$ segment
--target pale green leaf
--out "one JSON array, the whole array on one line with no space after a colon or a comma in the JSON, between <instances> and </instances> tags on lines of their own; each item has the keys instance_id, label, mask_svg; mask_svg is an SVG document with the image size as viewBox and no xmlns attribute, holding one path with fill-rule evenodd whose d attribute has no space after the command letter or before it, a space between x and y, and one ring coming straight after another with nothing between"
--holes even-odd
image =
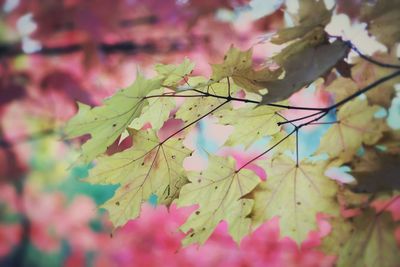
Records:
<instances>
[{"instance_id":1,"label":"pale green leaf","mask_svg":"<svg viewBox=\"0 0 400 267\"><path fill-rule=\"evenodd\" d=\"M228 83L225 79L221 81L212 83L205 86L199 87L198 85L197 91L188 90L182 92L178 95L192 95L190 96L198 95L198 97L193 97L187 98L183 104L181 105L176 114L175 117L184 121L184 123L189 123L198 119L202 116L206 114L225 102L230 90L231 95L232 94L238 91L238 87L232 83ZM223 97L221 98L204 95L202 92L209 93L215 95ZM197 80L198 84L202 84L206 81ZM226 104L220 107L225 108L229 106ZM195 86L192 82L190 85Z\"/></svg>"},{"instance_id":2,"label":"pale green leaf","mask_svg":"<svg viewBox=\"0 0 400 267\"><path fill-rule=\"evenodd\" d=\"M141 115L137 118L133 120L129 127L139 130L147 123L150 123L153 129L157 130L161 128L166 120L168 119L171 111L175 106L175 100L171 97L166 97L160 96L164 93L164 89L158 89L160 90L155 90L146 96L151 98L147 98L148 104L143 109Z\"/></svg>"},{"instance_id":3,"label":"pale green leaf","mask_svg":"<svg viewBox=\"0 0 400 267\"><path fill-rule=\"evenodd\" d=\"M152 194L158 197L159 203L168 204L176 198L181 186L187 182L185 172L182 166L184 158L188 157L192 152L183 146L181 139L171 138L164 142L160 142L154 131L148 130L146 131L132 132L133 142L133 147L110 156L103 156L98 159L96 167L91 170L89 176L86 181L95 184L121 184L112 198L102 205L109 213L114 226L116 227L124 225L128 220L137 218L140 212L141 204L149 199Z\"/></svg>"},{"instance_id":4,"label":"pale green leaf","mask_svg":"<svg viewBox=\"0 0 400 267\"><path fill-rule=\"evenodd\" d=\"M229 232L235 241L239 243L242 238L250 232L251 220L247 217L251 210L253 204L253 200L242 198L248 193L255 188L260 181L256 174L249 170L244 169L236 171L234 159L223 158L212 155L209 159L209 167L203 172L189 172L188 176L190 183L184 186L181 191L177 204L180 206L185 206L198 205L199 207L189 218L181 228L187 235L183 241L184 246L194 243L202 244L207 240L219 223L223 220L227 221Z\"/></svg>"},{"instance_id":5,"label":"pale green leaf","mask_svg":"<svg viewBox=\"0 0 400 267\"><path fill-rule=\"evenodd\" d=\"M229 146L242 145L247 148L255 142L266 136L270 136L279 132L281 127L277 123L283 120L279 115L275 114L283 109L281 108L266 106L259 106L257 107L248 107L237 109L226 109L216 112L216 116L221 124L234 126L234 130L226 142L225 145Z\"/></svg>"},{"instance_id":6,"label":"pale green leaf","mask_svg":"<svg viewBox=\"0 0 400 267\"><path fill-rule=\"evenodd\" d=\"M178 65L168 64L157 64L155 65L155 69L159 75L161 77L165 80L162 82L164 86L175 86L189 74L191 73L195 65L193 62L192 62L187 58L186 57L182 63Z\"/></svg>"},{"instance_id":7,"label":"pale green leaf","mask_svg":"<svg viewBox=\"0 0 400 267\"><path fill-rule=\"evenodd\" d=\"M299 243L303 241L307 236L309 231L317 229L316 218L317 213L321 212L333 215L339 214L339 206L335 199L335 195L337 191L337 187L336 183L324 175L326 162L319 162L315 164L306 161L302 161L298 167L293 160L285 155L281 155L269 162L266 167L267 176L267 180L261 184L254 192L255 205L251 216L257 226L258 225L278 215L280 222L281 236L289 236Z\"/></svg>"},{"instance_id":8,"label":"pale green leaf","mask_svg":"<svg viewBox=\"0 0 400 267\"><path fill-rule=\"evenodd\" d=\"M82 153L80 159L84 162L90 162L98 155L106 151L107 147L113 143L126 128L130 124L133 119L139 116L143 108L147 102L143 99L147 94L153 90L160 88L161 84L159 79L155 79L149 80L138 74L137 78L133 85L119 91L116 94L105 100L101 106L92 108L84 104L79 103L79 111L67 124L65 128L65 132L68 138L76 137L87 134L91 134L91 138L82 146Z\"/></svg>"},{"instance_id":9,"label":"pale green leaf","mask_svg":"<svg viewBox=\"0 0 400 267\"><path fill-rule=\"evenodd\" d=\"M337 117L338 123L331 126L321 139L319 148L318 148L317 153L327 153L331 158L340 157L345 162L350 161L365 139L371 139L370 132L374 130L377 120L374 120L374 115L379 107L375 106L370 106L366 100L356 99L345 104L340 108Z\"/></svg>"}]
</instances>

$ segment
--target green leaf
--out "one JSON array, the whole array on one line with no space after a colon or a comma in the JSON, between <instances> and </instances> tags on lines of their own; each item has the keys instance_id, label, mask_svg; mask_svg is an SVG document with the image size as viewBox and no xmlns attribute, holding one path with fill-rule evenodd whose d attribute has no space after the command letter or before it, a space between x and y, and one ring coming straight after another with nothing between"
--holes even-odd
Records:
<instances>
[{"instance_id":1,"label":"green leaf","mask_svg":"<svg viewBox=\"0 0 400 267\"><path fill-rule=\"evenodd\" d=\"M222 124L234 126L234 131L229 137L225 144L226 146L244 145L246 149L255 142L266 136L270 136L279 132L281 128L277 123L283 119L276 114L283 109L279 108L267 106L259 106L257 107L248 107L236 109L227 109L216 112L216 116Z\"/></svg>"},{"instance_id":2,"label":"green leaf","mask_svg":"<svg viewBox=\"0 0 400 267\"><path fill-rule=\"evenodd\" d=\"M261 183L252 194L254 195L255 205L251 217L256 225L258 225L276 216L280 217L280 224L281 234L292 238L299 243L303 241L307 236L310 230L314 230L317 228L316 219L316 214L322 212L336 216L339 212L339 205L335 200L335 196L337 192L337 186L335 182L324 176L326 162L318 162L314 164L303 160L298 166L291 158L281 154L266 165L267 180Z\"/></svg>"},{"instance_id":3,"label":"green leaf","mask_svg":"<svg viewBox=\"0 0 400 267\"><path fill-rule=\"evenodd\" d=\"M348 49L344 42L338 40L330 44L324 44L316 46L307 46L300 51L288 51L284 50L274 58L277 62L285 71L284 79L269 81L262 83L263 87L268 89L268 93L264 95L260 104L266 104L283 100L291 96L292 94L315 81L318 78L322 76L333 68L337 62L344 58L347 54Z\"/></svg>"},{"instance_id":4,"label":"green leaf","mask_svg":"<svg viewBox=\"0 0 400 267\"><path fill-rule=\"evenodd\" d=\"M202 244L207 240L219 223L223 220L227 221L229 228L229 233L238 244L244 236L250 232L251 220L247 217L251 211L253 200L242 198L248 193L256 187L260 180L256 174L251 171L244 169L236 172L235 161L231 158L223 158L215 156L210 156L208 168L203 172L189 172L188 176L190 183L184 186L181 191L177 202L179 206L183 206L198 205L199 207L189 218L181 228L187 235L183 241L184 246L195 243Z\"/></svg>"},{"instance_id":5,"label":"green leaf","mask_svg":"<svg viewBox=\"0 0 400 267\"><path fill-rule=\"evenodd\" d=\"M147 99L148 103L143 109L141 115L137 118L133 120L129 127L139 130L147 123L151 124L153 129L157 130L161 128L166 120L168 119L171 111L175 106L175 100L170 97L163 97L161 96L164 92L164 89L160 89L158 90L154 90L147 95L148 97L155 96L159 96L161 97L153 97Z\"/></svg>"},{"instance_id":6,"label":"green leaf","mask_svg":"<svg viewBox=\"0 0 400 267\"><path fill-rule=\"evenodd\" d=\"M195 64L192 62L187 58L186 57L182 63L178 65L168 64L157 64L155 65L155 69L159 76L163 78L163 85L166 86L175 86L183 79L189 74L191 73L194 68Z\"/></svg>"},{"instance_id":7,"label":"green leaf","mask_svg":"<svg viewBox=\"0 0 400 267\"><path fill-rule=\"evenodd\" d=\"M137 78L133 85L119 91L114 95L104 101L102 106L92 108L84 104L78 103L79 111L66 125L65 132L68 138L76 137L87 134L91 134L91 138L82 147L82 153L80 158L84 163L88 163L98 155L106 151L107 147L113 143L131 122L134 118L138 117L146 103L143 98L150 92L161 87L160 79L155 79L149 80L138 74Z\"/></svg>"},{"instance_id":8,"label":"green leaf","mask_svg":"<svg viewBox=\"0 0 400 267\"><path fill-rule=\"evenodd\" d=\"M86 181L95 184L120 184L113 197L101 206L110 213L110 218L115 227L123 225L130 219L134 219L139 216L141 204L149 199L153 195L157 196L159 203L168 204L174 200L183 184L187 182L185 172L182 166L184 158L188 157L192 152L183 146L181 139L171 138L164 142L159 141L154 131L150 130L137 132L132 130L131 133L134 143L133 147L111 156L104 156L99 158L96 167L91 170L89 176Z\"/></svg>"}]
</instances>

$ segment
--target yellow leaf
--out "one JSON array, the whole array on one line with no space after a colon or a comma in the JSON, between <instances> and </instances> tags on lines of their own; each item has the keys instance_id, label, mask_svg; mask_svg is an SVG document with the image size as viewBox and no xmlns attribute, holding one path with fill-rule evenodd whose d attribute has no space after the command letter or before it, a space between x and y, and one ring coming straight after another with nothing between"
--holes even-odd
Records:
<instances>
[{"instance_id":1,"label":"yellow leaf","mask_svg":"<svg viewBox=\"0 0 400 267\"><path fill-rule=\"evenodd\" d=\"M321 139L319 148L318 148L317 153L327 153L331 158L340 157L345 162L350 161L365 139L371 140L370 132L374 130L375 123L380 120L374 120L374 115L379 108L376 106L369 106L366 100L356 99L345 104L340 108L337 117L338 123L331 126Z\"/></svg>"},{"instance_id":2,"label":"yellow leaf","mask_svg":"<svg viewBox=\"0 0 400 267\"><path fill-rule=\"evenodd\" d=\"M137 118L133 120L129 127L139 130L147 123L151 124L153 129L157 130L161 128L166 120L167 120L172 109L175 108L175 100L170 97L153 97L147 99L148 103L143 109L141 115ZM157 90L153 90L147 97L155 96L159 96L164 93L164 89L159 89Z\"/></svg>"},{"instance_id":3,"label":"yellow leaf","mask_svg":"<svg viewBox=\"0 0 400 267\"><path fill-rule=\"evenodd\" d=\"M183 104L181 105L176 114L175 117L184 121L184 123L189 123L197 119L206 114L220 105L227 100L223 98L219 98L211 96L205 96L201 92L208 93L224 97L228 97L228 93L230 88L231 94L237 92L239 88L232 83L228 84L227 80L216 82L202 86L196 85L189 80L189 84L194 87L200 92L194 92L190 90L186 91L182 91L179 95L197 95L200 97L193 97L187 98ZM196 78L196 82L201 85L205 83L205 79L203 80L197 80ZM220 108L226 108L229 105L225 105Z\"/></svg>"},{"instance_id":4,"label":"yellow leaf","mask_svg":"<svg viewBox=\"0 0 400 267\"><path fill-rule=\"evenodd\" d=\"M342 77L338 77L327 87L324 89L327 91L333 93L335 98L336 102L338 102L344 99L354 93L358 91L358 87L356 83L351 79Z\"/></svg>"},{"instance_id":5,"label":"yellow leaf","mask_svg":"<svg viewBox=\"0 0 400 267\"><path fill-rule=\"evenodd\" d=\"M234 126L234 131L229 137L225 144L228 146L243 145L246 149L255 142L266 136L270 136L279 132L281 127L277 123L283 120L275 113L283 109L279 108L267 106L258 106L257 108L251 107L236 109L228 109L222 110L216 113L216 116L221 124Z\"/></svg>"},{"instance_id":6,"label":"yellow leaf","mask_svg":"<svg viewBox=\"0 0 400 267\"><path fill-rule=\"evenodd\" d=\"M203 172L197 173L189 171L188 176L190 183L184 186L181 191L177 202L179 206L199 205L199 207L189 218L181 228L187 235L183 241L184 246L195 243L202 244L207 240L219 223L223 220L227 221L229 228L229 233L238 244L242 238L250 232L251 220L247 217L251 210L254 200L242 198L248 193L255 188L260 181L256 174L251 171L244 169L236 171L234 159L223 158L215 156L210 156L208 168Z\"/></svg>"},{"instance_id":7,"label":"yellow leaf","mask_svg":"<svg viewBox=\"0 0 400 267\"><path fill-rule=\"evenodd\" d=\"M393 69L380 67L369 62L363 59L359 59L356 63L351 69L351 73L354 80L357 84L359 88L363 88L379 79L392 73ZM376 86L375 88L371 90L366 93L369 103L373 104L377 104L388 108L391 104L392 99L395 95L394 85L400 82L400 77L396 77ZM394 57L387 54L381 53L377 53L372 57L378 61L390 64L395 64L399 65L400 61Z\"/></svg>"},{"instance_id":8,"label":"yellow leaf","mask_svg":"<svg viewBox=\"0 0 400 267\"><path fill-rule=\"evenodd\" d=\"M337 191L337 187L336 183L324 175L326 162L319 162L315 164L303 161L297 167L295 162L285 155L281 155L269 162L266 167L267 176L267 180L261 183L252 194L254 194L255 205L251 217L254 221L256 226L276 216L280 218L280 224L281 234L292 238L299 243L303 241L307 236L310 230L314 230L317 228L316 221L316 214L322 212L333 215L337 215L339 211L339 207L334 198Z\"/></svg>"},{"instance_id":9,"label":"yellow leaf","mask_svg":"<svg viewBox=\"0 0 400 267\"><path fill-rule=\"evenodd\" d=\"M140 212L141 204L146 201L153 195L157 196L159 203L168 204L176 198L181 186L187 182L185 172L182 166L184 158L188 157L191 152L183 146L181 140L172 138L164 142L159 141L153 130L136 132L132 131L132 135L134 143L133 147L110 156L99 157L96 167L91 170L89 176L86 181L95 184L121 184L112 198L102 205L109 213L111 221L116 228L123 225L129 220L138 217Z\"/></svg>"}]
</instances>

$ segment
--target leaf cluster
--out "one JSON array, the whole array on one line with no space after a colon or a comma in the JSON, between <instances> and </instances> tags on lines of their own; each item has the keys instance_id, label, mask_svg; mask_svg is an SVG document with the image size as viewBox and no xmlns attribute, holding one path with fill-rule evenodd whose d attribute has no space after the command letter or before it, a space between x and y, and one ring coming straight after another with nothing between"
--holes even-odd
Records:
<instances>
[{"instance_id":1,"label":"leaf cluster","mask_svg":"<svg viewBox=\"0 0 400 267\"><path fill-rule=\"evenodd\" d=\"M387 53L368 58L347 42L337 37L332 38L324 30L334 11L326 9L323 1L303 0L300 5L296 26L279 30L270 42L286 46L268 61L274 61L274 66L255 68L252 59L252 50L241 51L233 47L227 52L222 63L213 65L211 78L192 76L194 64L187 59L180 65L155 65L157 75L149 80L138 73L134 84L118 92L96 107L79 104L79 112L66 124L65 133L69 138L90 134L90 139L82 146L81 161L88 162L96 158L96 164L85 181L96 184L119 184L118 191L103 206L109 213L111 221L118 227L139 216L142 203L155 196L159 204L197 207L180 229L187 234L182 244L204 243L220 222L225 221L234 240L240 244L241 239L269 219L279 216L282 235L291 237L299 243L306 239L309 231L317 229L316 215L322 213L330 215L333 229L321 248L328 253L338 253L340 266L397 266L400 261L394 240L394 230L397 224L386 211L389 206L377 211L372 210L371 202L384 198L398 199L399 179L399 134L388 126L386 119L375 116L378 111L389 107L394 94L394 85L400 78L399 62ZM246 148L267 137L269 141L263 152L241 166L237 166L234 158L209 155L209 164L205 170L197 172L184 170L183 161L193 153L184 144L184 138L196 124L207 116L215 116L220 124L233 126L233 131L223 146L241 145ZM391 11L398 8L398 1L381 1L372 10L368 4L362 7L362 19L368 22L370 33L374 35L391 50L399 40L397 28L399 17ZM333 102L330 106L318 108L289 106L288 97L321 78L325 81L321 89L332 95ZM309 125L329 124L329 128L320 138L320 144L313 156L318 156L319 160L299 159L299 132ZM356 183L347 186L327 177L328 169L349 166ZM361 56L351 68L351 77L343 77L338 70L352 49ZM132 147L112 155L103 154L112 143L125 138L132 139ZM181 128L161 139L160 130L170 119L181 120ZM288 109L307 110L309 114L288 121L282 113ZM263 182L248 166L253 163L262 167L269 177ZM340 211L351 206L361 213L350 220L342 218ZM376 31L381 27L393 33L389 39ZM182 105L176 103L177 98L186 98ZM335 121L327 121L327 117L335 117ZM237 108L236 101L244 104Z\"/></svg>"}]
</instances>

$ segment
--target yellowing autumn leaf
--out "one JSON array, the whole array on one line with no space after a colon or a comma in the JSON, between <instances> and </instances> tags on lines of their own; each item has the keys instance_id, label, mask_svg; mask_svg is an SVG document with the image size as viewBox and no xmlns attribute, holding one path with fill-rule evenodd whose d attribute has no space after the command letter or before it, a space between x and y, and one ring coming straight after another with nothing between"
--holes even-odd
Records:
<instances>
[{"instance_id":1,"label":"yellowing autumn leaf","mask_svg":"<svg viewBox=\"0 0 400 267\"><path fill-rule=\"evenodd\" d=\"M183 184L187 183L185 172L182 166L183 160L190 155L191 151L183 146L181 140L175 138L171 138L163 142L159 141L153 130L139 132L131 131L134 144L133 147L110 156L105 156L98 159L96 167L91 170L89 176L86 181L95 184L120 184L113 197L102 205L109 213L111 221L115 227L122 226L129 220L138 217L140 212L141 204L149 199L153 195L157 197L159 203L168 204L177 197L179 191Z\"/></svg>"},{"instance_id":2,"label":"yellowing autumn leaf","mask_svg":"<svg viewBox=\"0 0 400 267\"><path fill-rule=\"evenodd\" d=\"M269 106L259 106L257 107L248 107L237 109L227 109L219 111L215 114L221 124L234 126L234 130L226 142L225 145L229 146L242 145L247 148L255 142L266 136L270 136L279 132L281 128L277 123L283 120L279 115L275 114L283 109Z\"/></svg>"},{"instance_id":3,"label":"yellowing autumn leaf","mask_svg":"<svg viewBox=\"0 0 400 267\"><path fill-rule=\"evenodd\" d=\"M279 30L276 36L272 38L271 42L277 44L282 44L297 38L301 38L305 35L313 30L313 29L318 28L322 29L330 22L333 10L327 10L323 0L299 0L299 9L297 21L298 26L296 26Z\"/></svg>"},{"instance_id":4,"label":"yellowing autumn leaf","mask_svg":"<svg viewBox=\"0 0 400 267\"><path fill-rule=\"evenodd\" d=\"M299 243L303 241L307 236L310 230L314 230L317 228L316 219L316 214L321 212L333 215L337 215L339 211L339 206L334 197L337 191L337 187L336 183L324 175L326 162L319 162L314 164L306 161L300 162L299 166L290 158L282 154L266 164L266 168L267 176L267 180L259 185L253 193L255 204L251 216L256 226L276 216L279 217L281 233L282 236L289 236Z\"/></svg>"},{"instance_id":5,"label":"yellowing autumn leaf","mask_svg":"<svg viewBox=\"0 0 400 267\"><path fill-rule=\"evenodd\" d=\"M238 244L242 238L250 232L251 221L248 217L253 205L253 200L242 198L248 193L256 187L260 180L256 174L249 170L244 169L236 171L234 159L228 158L223 158L215 156L210 156L208 168L204 171L199 173L195 172L189 172L188 175L190 182L184 186L181 191L177 202L179 206L185 206L198 205L199 207L180 228L187 234L183 242L184 246L195 243L202 244L206 241L220 222L224 220L228 223L228 227L229 233Z\"/></svg>"},{"instance_id":6,"label":"yellowing autumn leaf","mask_svg":"<svg viewBox=\"0 0 400 267\"><path fill-rule=\"evenodd\" d=\"M188 97L185 101L180 107L176 113L175 118L180 119L184 121L184 123L188 123L192 122L216 108L225 102L230 90L231 94L232 94L238 91L239 88L231 83L229 85L226 79L221 81L206 85L206 80L196 79L195 83L194 83L189 80L190 85L196 88L197 92L190 90L180 92L179 95L189 95L194 96L198 95L198 97ZM223 97L224 98L220 98L209 96L204 96L203 92ZM225 105L220 108L225 108L229 105ZM196 83L201 85L201 84L205 85L199 87Z\"/></svg>"},{"instance_id":7,"label":"yellowing autumn leaf","mask_svg":"<svg viewBox=\"0 0 400 267\"><path fill-rule=\"evenodd\" d=\"M64 130L68 138L76 137L87 134L92 136L86 143L82 145L82 153L80 159L86 163L91 161L98 155L106 151L107 147L112 144L131 122L135 118L139 116L146 103L144 97L150 92L161 87L160 79L155 79L149 80L138 74L137 78L133 85L119 91L114 95L104 101L102 106L92 108L87 105L79 103L79 111L67 124Z\"/></svg>"},{"instance_id":8,"label":"yellowing autumn leaf","mask_svg":"<svg viewBox=\"0 0 400 267\"><path fill-rule=\"evenodd\" d=\"M269 148L279 143L279 145L277 146L270 152L269 153L275 156L285 152L288 151L294 152L296 148L296 138L294 134L291 134L287 132L282 128L279 132L273 135L272 136L267 145L268 149ZM281 140L286 139L283 141Z\"/></svg>"},{"instance_id":9,"label":"yellowing autumn leaf","mask_svg":"<svg viewBox=\"0 0 400 267\"><path fill-rule=\"evenodd\" d=\"M350 95L356 92L357 92L358 88L357 84L351 79L347 78L339 77L333 81L329 86L324 89L332 94L333 92L336 102L338 102L344 99Z\"/></svg>"},{"instance_id":10,"label":"yellowing autumn leaf","mask_svg":"<svg viewBox=\"0 0 400 267\"><path fill-rule=\"evenodd\" d=\"M252 68L252 49L243 52L237 49L238 48L231 47L228 51L224 58L224 62L221 64L213 64L212 67L213 73L211 79L215 81L221 80L227 77L232 77L233 80L237 85L250 92L258 92L258 90L265 88L262 84L264 82L277 79L281 75L282 71L280 69L273 71L267 68L256 71Z\"/></svg>"},{"instance_id":11,"label":"yellowing autumn leaf","mask_svg":"<svg viewBox=\"0 0 400 267\"><path fill-rule=\"evenodd\" d=\"M363 88L377 80L392 73L394 69L380 67L373 64L363 59L359 59L351 69L351 73L354 80L359 88ZM376 86L373 90L371 90L366 93L369 103L373 104L377 104L383 106L387 108L391 105L392 100L395 94L394 84L400 83L400 77L396 77ZM400 61L389 55L384 53L377 53L372 57L376 60L385 63L396 65L400 65Z\"/></svg>"},{"instance_id":12,"label":"yellowing autumn leaf","mask_svg":"<svg viewBox=\"0 0 400 267\"><path fill-rule=\"evenodd\" d=\"M160 77L164 79L162 83L163 83L164 86L176 86L179 82L185 78L185 76L191 73L195 65L193 62L192 62L187 58L186 57L182 63L178 65L168 64L156 64L154 68L159 75Z\"/></svg>"},{"instance_id":13,"label":"yellowing autumn leaf","mask_svg":"<svg viewBox=\"0 0 400 267\"><path fill-rule=\"evenodd\" d=\"M394 222L389 213L385 212L377 213L371 210L366 210L360 215L356 217L350 222L343 219L337 219L332 222L333 230L323 241L322 250L328 253L338 253L337 267L344 267L351 266L354 267L372 267L376 266L385 267L397 267L400 262L400 253L395 236L395 230L398 223Z\"/></svg>"},{"instance_id":14,"label":"yellowing autumn leaf","mask_svg":"<svg viewBox=\"0 0 400 267\"><path fill-rule=\"evenodd\" d=\"M337 114L337 119L338 123L333 124L323 136L321 139L319 148L318 148L317 153L327 153L331 158L340 157L345 162L350 161L365 139L371 139L370 132L374 130L374 125L379 122L373 118L378 108L377 106L369 106L366 100L356 99L345 104L340 108ZM382 134L378 132L375 134Z\"/></svg>"},{"instance_id":15,"label":"yellowing autumn leaf","mask_svg":"<svg viewBox=\"0 0 400 267\"><path fill-rule=\"evenodd\" d=\"M371 34L377 38L377 40L386 45L389 49L396 43L400 42L400 28L397 26L400 25L400 0L379 0L373 5L370 3L365 3L361 10L361 21L368 23L368 29Z\"/></svg>"},{"instance_id":16,"label":"yellowing autumn leaf","mask_svg":"<svg viewBox=\"0 0 400 267\"><path fill-rule=\"evenodd\" d=\"M159 90L154 90L146 97L152 97L145 100L148 101L148 105L143 108L142 113L139 117L133 120L129 127L139 130L147 123L150 123L153 129L157 130L161 128L166 120L167 120L172 109L175 108L175 100L170 97L164 97L160 96L164 93L164 89L157 89Z\"/></svg>"},{"instance_id":17,"label":"yellowing autumn leaf","mask_svg":"<svg viewBox=\"0 0 400 267\"><path fill-rule=\"evenodd\" d=\"M260 104L267 104L287 99L291 95L305 86L310 84L333 68L337 62L344 58L347 54L348 49L344 42L338 40L330 44L324 44L316 46L307 46L303 49L287 56L285 50L281 51L284 55L277 54L278 63L285 71L285 75L283 79L279 79L262 83L263 86L268 89L268 93L264 95Z\"/></svg>"}]
</instances>

